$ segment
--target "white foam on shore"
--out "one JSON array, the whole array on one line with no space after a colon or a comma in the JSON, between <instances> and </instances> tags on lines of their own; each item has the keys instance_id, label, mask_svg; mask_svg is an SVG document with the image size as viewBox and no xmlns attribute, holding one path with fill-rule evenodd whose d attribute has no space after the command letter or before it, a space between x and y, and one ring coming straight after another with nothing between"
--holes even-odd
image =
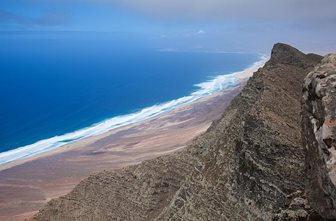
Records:
<instances>
[{"instance_id":1,"label":"white foam on shore","mask_svg":"<svg viewBox=\"0 0 336 221\"><path fill-rule=\"evenodd\" d=\"M14 149L6 152L0 153L0 164L5 164L17 160L22 159L53 150L66 144L72 143L79 140L93 136L102 134L116 128L130 124L140 122L169 111L183 104L186 104L215 93L221 90L226 89L234 88L251 76L245 74L247 73L252 73L255 71L265 63L267 58L265 56L261 56L260 60L255 63L243 71L225 75L219 75L208 81L196 85L199 89L187 96L164 103L145 108L138 112L114 117L88 127L66 134L39 141L35 143Z\"/></svg>"}]
</instances>

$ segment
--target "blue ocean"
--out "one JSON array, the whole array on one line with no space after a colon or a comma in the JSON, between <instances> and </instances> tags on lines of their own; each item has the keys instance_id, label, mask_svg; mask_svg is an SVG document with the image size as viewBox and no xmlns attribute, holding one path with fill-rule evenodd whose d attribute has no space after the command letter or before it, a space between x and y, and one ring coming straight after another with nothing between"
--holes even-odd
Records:
<instances>
[{"instance_id":1,"label":"blue ocean","mask_svg":"<svg viewBox=\"0 0 336 221\"><path fill-rule=\"evenodd\" d=\"M217 51L165 49L140 38L130 37L126 38L119 34L110 34L97 37L93 34L73 35L67 33L50 35L35 33L0 33L0 153L19 148L28 156L48 150L76 140L104 132L119 125L140 121L202 96L210 94L211 90L198 92L200 83L210 81L219 75L229 74L243 70L260 60L260 54L244 53L229 53ZM8 158L3 154L0 164L24 157L23 155ZM228 81L226 87L230 86L235 81ZM35 151L29 151L33 146Z\"/></svg>"}]
</instances>

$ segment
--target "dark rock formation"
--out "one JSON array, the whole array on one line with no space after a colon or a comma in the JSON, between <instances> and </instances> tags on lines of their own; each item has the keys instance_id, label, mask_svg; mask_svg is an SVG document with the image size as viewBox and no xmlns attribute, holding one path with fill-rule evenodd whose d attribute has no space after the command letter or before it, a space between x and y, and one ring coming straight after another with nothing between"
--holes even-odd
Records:
<instances>
[{"instance_id":1,"label":"dark rock formation","mask_svg":"<svg viewBox=\"0 0 336 221\"><path fill-rule=\"evenodd\" d=\"M303 53L297 49L288 45L282 43L278 43L274 45L274 46L271 53L271 57L269 61L265 65L270 67L276 65L280 63L283 64L292 65L303 68L311 67L315 62L321 59L321 56L314 54L307 54L307 55Z\"/></svg>"},{"instance_id":2,"label":"dark rock formation","mask_svg":"<svg viewBox=\"0 0 336 221\"><path fill-rule=\"evenodd\" d=\"M304 143L307 149L306 161L307 171L307 186L306 190L309 201L312 207L322 216L329 219L336 219L336 54L325 56L322 61L306 78L304 83L303 108L303 117L302 121L303 131L303 137Z\"/></svg>"},{"instance_id":3,"label":"dark rock formation","mask_svg":"<svg viewBox=\"0 0 336 221\"><path fill-rule=\"evenodd\" d=\"M320 60L319 56L305 54L287 45L278 44L273 48L271 60L253 75L241 93L233 101L220 120L213 123L206 133L195 139L189 147L177 153L112 172L104 172L94 175L83 181L68 195L51 201L35 215L35 220L228 220L306 220L313 214L304 197L305 176L304 169L305 148L301 145L300 106L302 82L304 78Z\"/></svg>"}]
</instances>

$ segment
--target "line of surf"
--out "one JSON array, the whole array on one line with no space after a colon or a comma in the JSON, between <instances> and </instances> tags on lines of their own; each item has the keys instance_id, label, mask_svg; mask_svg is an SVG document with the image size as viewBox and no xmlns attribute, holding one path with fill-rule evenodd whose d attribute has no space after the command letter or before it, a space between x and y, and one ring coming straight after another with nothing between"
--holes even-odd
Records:
<instances>
[{"instance_id":1,"label":"line of surf","mask_svg":"<svg viewBox=\"0 0 336 221\"><path fill-rule=\"evenodd\" d=\"M102 134L116 128L134 123L140 122L156 116L165 112L167 112L181 105L195 101L201 98L215 93L224 89L234 88L250 76L245 73L252 73L260 67L266 62L266 56L261 56L259 60L246 69L242 71L224 75L219 75L208 81L194 85L199 88L199 89L187 96L164 103L145 108L135 113L113 117L88 127L66 134L42 140L32 144L21 147L1 153L0 154L0 165L37 155L60 147L67 144L93 136Z\"/></svg>"}]
</instances>

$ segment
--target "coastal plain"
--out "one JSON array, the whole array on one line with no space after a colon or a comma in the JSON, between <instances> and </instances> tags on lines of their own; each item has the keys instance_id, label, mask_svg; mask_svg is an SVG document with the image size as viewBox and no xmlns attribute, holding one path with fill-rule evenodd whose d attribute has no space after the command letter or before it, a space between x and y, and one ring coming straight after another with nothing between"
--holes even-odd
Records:
<instances>
[{"instance_id":1,"label":"coastal plain","mask_svg":"<svg viewBox=\"0 0 336 221\"><path fill-rule=\"evenodd\" d=\"M105 170L118 169L128 165L131 165L182 149L195 137L206 131L212 121L219 119L230 102L240 91L247 79L255 70L239 73L236 77L243 79L239 86L218 92L188 104L180 106L171 111L141 122L114 129L101 135L90 137L45 153L29 158L24 159L0 166L0 220L22 220L30 217L35 213L48 201L63 195L67 193L84 178L93 173Z\"/></svg>"}]
</instances>

